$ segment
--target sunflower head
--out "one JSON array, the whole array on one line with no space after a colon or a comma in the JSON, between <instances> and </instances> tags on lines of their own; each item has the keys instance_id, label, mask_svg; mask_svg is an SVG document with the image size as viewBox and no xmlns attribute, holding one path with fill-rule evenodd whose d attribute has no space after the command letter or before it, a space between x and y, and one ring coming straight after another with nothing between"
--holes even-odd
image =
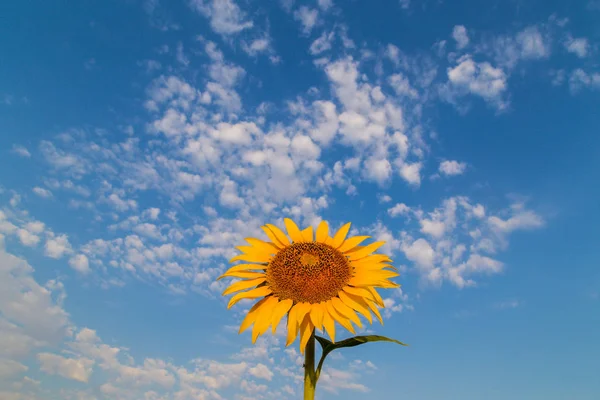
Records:
<instances>
[{"instance_id":1,"label":"sunflower head","mask_svg":"<svg viewBox=\"0 0 600 400\"><path fill-rule=\"evenodd\" d=\"M252 326L252 338L253 342L271 327L274 334L282 318L287 316L287 346L292 344L300 332L300 351L303 352L309 338L314 329L325 330L335 343L335 322L354 334L354 324L362 328L361 314L372 324L372 312L383 324L378 307L384 307L384 303L376 288L394 288L400 286L389 280L398 275L388 255L372 254L386 242L376 242L363 246L359 245L370 236L347 237L350 223L344 225L331 238L327 222L322 221L314 233L312 226L302 230L290 219L284 219L289 237L275 225L267 224L262 228L270 241L247 237L248 246L237 246L241 253L229 262L245 262L233 266L218 279L228 277L241 278L224 290L223 295L236 294L230 299L228 309L242 299L259 299L248 312L240 327L240 333Z\"/></svg>"}]
</instances>

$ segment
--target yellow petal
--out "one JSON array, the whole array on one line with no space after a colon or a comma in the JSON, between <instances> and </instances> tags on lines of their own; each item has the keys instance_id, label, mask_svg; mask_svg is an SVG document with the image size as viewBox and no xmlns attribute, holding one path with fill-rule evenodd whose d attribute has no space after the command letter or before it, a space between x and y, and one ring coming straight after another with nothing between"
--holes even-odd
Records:
<instances>
[{"instance_id":1,"label":"yellow petal","mask_svg":"<svg viewBox=\"0 0 600 400\"><path fill-rule=\"evenodd\" d=\"M367 319L372 325L372 316L369 311L368 307L360 297L356 297L352 295L348 294L343 291L339 291L338 295L341 301L349 307L355 310L367 318Z\"/></svg>"},{"instance_id":2,"label":"yellow petal","mask_svg":"<svg viewBox=\"0 0 600 400\"><path fill-rule=\"evenodd\" d=\"M374 297L374 301L377 305L381 307L385 307L384 303L382 298L376 290L375 288L369 287L367 288L366 288L373 296Z\"/></svg>"},{"instance_id":3,"label":"yellow petal","mask_svg":"<svg viewBox=\"0 0 600 400\"><path fill-rule=\"evenodd\" d=\"M277 305L273 313L272 318L272 333L275 334L278 326L281 320L285 314L289 311L293 304L293 300L289 299L285 299L287 300L280 301Z\"/></svg>"},{"instance_id":4,"label":"yellow petal","mask_svg":"<svg viewBox=\"0 0 600 400\"><path fill-rule=\"evenodd\" d=\"M351 223L346 223L348 224L343 225L334 236L333 239L333 243L332 241L331 246L337 249L344 241L347 235L351 225Z\"/></svg>"},{"instance_id":5,"label":"yellow petal","mask_svg":"<svg viewBox=\"0 0 600 400\"><path fill-rule=\"evenodd\" d=\"M255 279L247 280L242 280L234 283L229 286L222 294L224 296L228 295L232 293L247 289L258 285L265 282L266 278L263 274L263 276Z\"/></svg>"},{"instance_id":6,"label":"yellow petal","mask_svg":"<svg viewBox=\"0 0 600 400\"><path fill-rule=\"evenodd\" d=\"M313 228L314 227L310 226L305 229L301 231L301 233L304 239L304 241L308 242L312 242L314 241L314 237Z\"/></svg>"},{"instance_id":7,"label":"yellow petal","mask_svg":"<svg viewBox=\"0 0 600 400\"><path fill-rule=\"evenodd\" d=\"M301 354L303 354L307 343L314 329L314 327L310 319L307 315L304 320L302 322L300 326L300 332L301 336L300 343L300 350Z\"/></svg>"},{"instance_id":8,"label":"yellow petal","mask_svg":"<svg viewBox=\"0 0 600 400\"><path fill-rule=\"evenodd\" d=\"M294 305L290 310L288 314L287 325L287 334L286 347L293 343L297 337L298 327L297 315L298 305Z\"/></svg>"},{"instance_id":9,"label":"yellow petal","mask_svg":"<svg viewBox=\"0 0 600 400\"><path fill-rule=\"evenodd\" d=\"M375 242L368 245L361 249L356 251L349 254L348 253L348 257L351 261L358 260L365 257L369 255L385 244L385 241L378 241L380 242Z\"/></svg>"},{"instance_id":10,"label":"yellow petal","mask_svg":"<svg viewBox=\"0 0 600 400\"><path fill-rule=\"evenodd\" d=\"M274 245L280 249L284 248L286 245L283 243L281 241L268 226L262 226L261 228L265 233L268 238L272 241Z\"/></svg>"},{"instance_id":11,"label":"yellow petal","mask_svg":"<svg viewBox=\"0 0 600 400\"><path fill-rule=\"evenodd\" d=\"M371 310L376 316L382 325L383 325L383 321L380 313L377 307L373 302L369 301L367 301L367 304Z\"/></svg>"},{"instance_id":12,"label":"yellow petal","mask_svg":"<svg viewBox=\"0 0 600 400\"><path fill-rule=\"evenodd\" d=\"M259 314L260 308L267 301L269 297L266 297L253 305L246 315L240 326L239 333L240 334L250 327L254 322Z\"/></svg>"},{"instance_id":13,"label":"yellow petal","mask_svg":"<svg viewBox=\"0 0 600 400\"><path fill-rule=\"evenodd\" d=\"M359 287L345 286L343 289L345 292L353 295L369 299L374 300L374 296L365 288Z\"/></svg>"},{"instance_id":14,"label":"yellow petal","mask_svg":"<svg viewBox=\"0 0 600 400\"><path fill-rule=\"evenodd\" d=\"M376 263L374 264L361 264L358 266L354 266L357 272L362 270L367 271L373 271L384 270L389 269L396 272L398 271L398 269L391 265L386 263Z\"/></svg>"},{"instance_id":15,"label":"yellow petal","mask_svg":"<svg viewBox=\"0 0 600 400\"><path fill-rule=\"evenodd\" d=\"M373 254L371 255L363 258L359 260L353 261L351 261L352 266L353 265L370 264L381 262L392 262L392 261L387 255L381 254Z\"/></svg>"},{"instance_id":16,"label":"yellow petal","mask_svg":"<svg viewBox=\"0 0 600 400\"><path fill-rule=\"evenodd\" d=\"M343 316L336 310L331 301L327 301L329 302L326 302L326 307L328 312L332 318L346 329L352 333L355 334L355 332L354 328L350 322L349 319L344 316Z\"/></svg>"},{"instance_id":17,"label":"yellow petal","mask_svg":"<svg viewBox=\"0 0 600 400\"><path fill-rule=\"evenodd\" d=\"M335 324L333 319L329 313L324 305L323 325L330 338L333 343L335 343Z\"/></svg>"},{"instance_id":18,"label":"yellow petal","mask_svg":"<svg viewBox=\"0 0 600 400\"><path fill-rule=\"evenodd\" d=\"M325 243L329 233L329 229L328 224L327 222L322 220L319 224L316 231L316 241L321 243Z\"/></svg>"},{"instance_id":19,"label":"yellow petal","mask_svg":"<svg viewBox=\"0 0 600 400\"><path fill-rule=\"evenodd\" d=\"M312 307L313 306L309 303L303 302L305 303L300 303L296 306L298 307L297 312L297 317L298 325L302 322L305 316L305 315L309 313Z\"/></svg>"},{"instance_id":20,"label":"yellow petal","mask_svg":"<svg viewBox=\"0 0 600 400\"><path fill-rule=\"evenodd\" d=\"M320 303L318 304L313 304L312 307L310 314L310 318L315 328L323 330L323 319L324 309L323 305Z\"/></svg>"},{"instance_id":21,"label":"yellow petal","mask_svg":"<svg viewBox=\"0 0 600 400\"><path fill-rule=\"evenodd\" d=\"M270 325L272 320L271 318L276 305L278 304L278 300L275 296L270 296L266 299L268 299L260 310L253 327L252 336L252 343L254 344L259 336L265 333Z\"/></svg>"},{"instance_id":22,"label":"yellow petal","mask_svg":"<svg viewBox=\"0 0 600 400\"><path fill-rule=\"evenodd\" d=\"M358 317L354 310L353 310L342 302L339 298L335 297L330 300L333 306L339 313L348 318L353 322L360 327L362 327L362 323Z\"/></svg>"},{"instance_id":23,"label":"yellow petal","mask_svg":"<svg viewBox=\"0 0 600 400\"><path fill-rule=\"evenodd\" d=\"M233 271L235 272L231 272L223 274L220 278L229 277L241 278L246 279L251 279L256 278L265 277L265 273L263 272L258 272L238 271Z\"/></svg>"},{"instance_id":24,"label":"yellow petal","mask_svg":"<svg viewBox=\"0 0 600 400\"><path fill-rule=\"evenodd\" d=\"M293 242L304 242L304 239L300 230L293 220L289 219L290 218L285 218L284 221L287 231L289 235Z\"/></svg>"},{"instance_id":25,"label":"yellow petal","mask_svg":"<svg viewBox=\"0 0 600 400\"><path fill-rule=\"evenodd\" d=\"M357 236L346 239L338 249L338 251L342 252L346 252L351 250L355 248L358 244L371 237L369 236Z\"/></svg>"},{"instance_id":26,"label":"yellow petal","mask_svg":"<svg viewBox=\"0 0 600 400\"><path fill-rule=\"evenodd\" d=\"M254 248L263 252L270 254L275 254L280 250L272 243L263 241L259 239L255 238L250 238L245 238L245 240Z\"/></svg>"},{"instance_id":27,"label":"yellow petal","mask_svg":"<svg viewBox=\"0 0 600 400\"><path fill-rule=\"evenodd\" d=\"M224 274L217 278L217 280L220 280L227 276L227 274L234 272L250 272L254 270L260 270L264 271L266 270L266 266L258 264L239 264L234 266L233 266L227 270Z\"/></svg>"},{"instance_id":28,"label":"yellow petal","mask_svg":"<svg viewBox=\"0 0 600 400\"><path fill-rule=\"evenodd\" d=\"M256 298L266 296L272 293L271 287L266 286L261 287L257 288L244 292L239 293L235 295L231 298L227 308L231 308L235 304L241 300L247 298Z\"/></svg>"},{"instance_id":29,"label":"yellow petal","mask_svg":"<svg viewBox=\"0 0 600 400\"><path fill-rule=\"evenodd\" d=\"M264 254L251 253L253 254L241 254L232 258L229 262L232 263L236 261L243 261L255 263L266 263L270 262L273 257L269 255Z\"/></svg>"},{"instance_id":30,"label":"yellow petal","mask_svg":"<svg viewBox=\"0 0 600 400\"><path fill-rule=\"evenodd\" d=\"M359 270L355 271L353 277L365 281L378 281L385 280L399 276L396 272L383 269L377 270Z\"/></svg>"},{"instance_id":31,"label":"yellow petal","mask_svg":"<svg viewBox=\"0 0 600 400\"><path fill-rule=\"evenodd\" d=\"M271 224L266 224L266 228L267 226L273 233L279 241L280 242L285 246L289 246L291 244L288 238L283 231L276 226Z\"/></svg>"}]
</instances>

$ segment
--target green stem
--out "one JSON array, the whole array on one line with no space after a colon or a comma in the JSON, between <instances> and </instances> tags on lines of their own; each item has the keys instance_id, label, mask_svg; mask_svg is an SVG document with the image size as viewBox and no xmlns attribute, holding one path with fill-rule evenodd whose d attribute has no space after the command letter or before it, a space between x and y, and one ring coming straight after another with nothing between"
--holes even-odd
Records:
<instances>
[{"instance_id":1,"label":"green stem","mask_svg":"<svg viewBox=\"0 0 600 400\"><path fill-rule=\"evenodd\" d=\"M314 400L315 396L316 384L315 363L315 334L314 330L313 330L305 348L305 361L304 365L305 369L304 386L304 400Z\"/></svg>"}]
</instances>

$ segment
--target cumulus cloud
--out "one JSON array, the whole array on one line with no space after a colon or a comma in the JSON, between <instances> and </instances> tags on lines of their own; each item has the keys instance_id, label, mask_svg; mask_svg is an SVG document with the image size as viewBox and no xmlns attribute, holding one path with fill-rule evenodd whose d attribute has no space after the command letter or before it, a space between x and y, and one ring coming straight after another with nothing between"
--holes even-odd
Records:
<instances>
[{"instance_id":1,"label":"cumulus cloud","mask_svg":"<svg viewBox=\"0 0 600 400\"><path fill-rule=\"evenodd\" d=\"M451 176L460 175L464 173L466 169L466 163L453 160L445 160L440 163L439 168L439 172L447 176Z\"/></svg>"},{"instance_id":2,"label":"cumulus cloud","mask_svg":"<svg viewBox=\"0 0 600 400\"><path fill-rule=\"evenodd\" d=\"M248 20L245 12L241 10L234 0L191 0L190 3L194 9L210 19L210 27L217 33L223 35L232 35L253 27L254 25L252 21Z\"/></svg>"},{"instance_id":3,"label":"cumulus cloud","mask_svg":"<svg viewBox=\"0 0 600 400\"><path fill-rule=\"evenodd\" d=\"M50 190L39 187L34 187L32 190L34 194L35 194L40 197L44 198L48 198L52 197L52 193Z\"/></svg>"},{"instance_id":4,"label":"cumulus cloud","mask_svg":"<svg viewBox=\"0 0 600 400\"><path fill-rule=\"evenodd\" d=\"M468 45L469 43L469 39L466 28L462 25L456 25L453 29L452 36L455 41L456 41L456 45L458 49L462 49Z\"/></svg>"}]
</instances>

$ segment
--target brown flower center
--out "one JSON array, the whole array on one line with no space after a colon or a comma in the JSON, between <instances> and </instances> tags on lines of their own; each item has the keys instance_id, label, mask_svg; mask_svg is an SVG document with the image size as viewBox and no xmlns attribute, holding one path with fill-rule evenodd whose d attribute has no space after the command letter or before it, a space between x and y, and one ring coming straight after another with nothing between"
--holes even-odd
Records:
<instances>
[{"instance_id":1,"label":"brown flower center","mask_svg":"<svg viewBox=\"0 0 600 400\"><path fill-rule=\"evenodd\" d=\"M346 285L351 277L351 267L347 258L340 252L328 245L316 242L294 243L278 252L267 266L267 282L275 295L281 300L290 299L299 302L317 303L328 300L336 296L341 289Z\"/></svg>"}]
</instances>

